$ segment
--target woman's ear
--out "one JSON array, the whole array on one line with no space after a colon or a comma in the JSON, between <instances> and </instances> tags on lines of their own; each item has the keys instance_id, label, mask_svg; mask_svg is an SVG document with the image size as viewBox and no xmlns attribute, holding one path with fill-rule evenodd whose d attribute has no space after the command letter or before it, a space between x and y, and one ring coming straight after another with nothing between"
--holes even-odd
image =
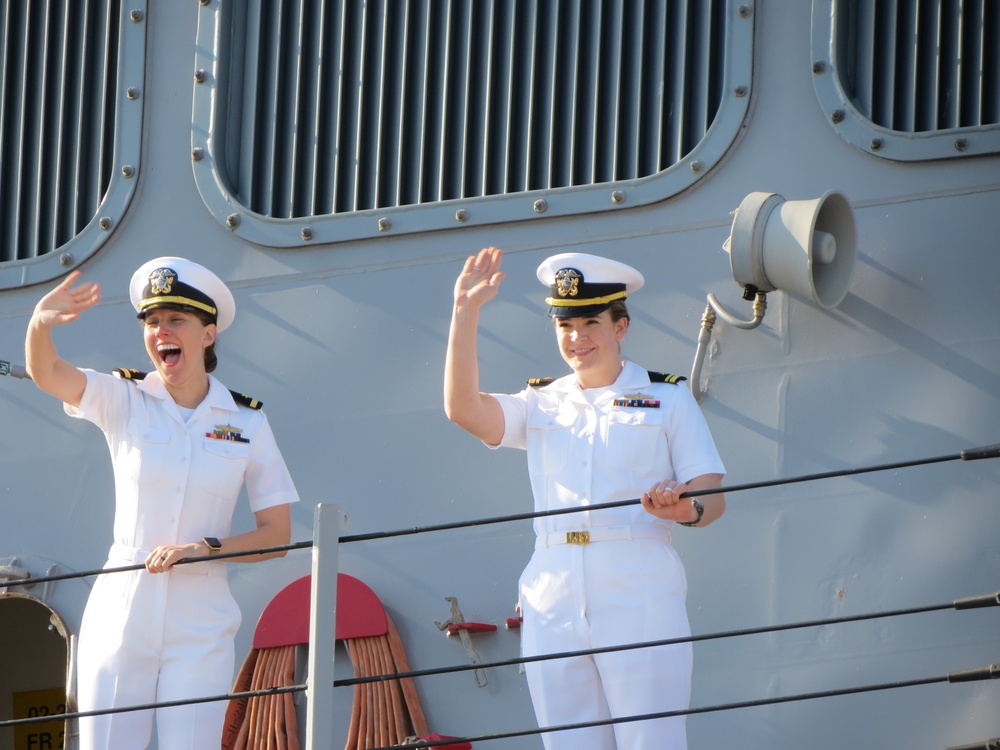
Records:
<instances>
[{"instance_id":1,"label":"woman's ear","mask_svg":"<svg viewBox=\"0 0 1000 750\"><path fill-rule=\"evenodd\" d=\"M629 323L629 319L623 317L616 321L616 337L619 342L621 342L626 334Z\"/></svg>"},{"instance_id":2,"label":"woman's ear","mask_svg":"<svg viewBox=\"0 0 1000 750\"><path fill-rule=\"evenodd\" d=\"M216 324L209 324L204 327L203 348L207 348L216 342L218 333L218 329Z\"/></svg>"}]
</instances>

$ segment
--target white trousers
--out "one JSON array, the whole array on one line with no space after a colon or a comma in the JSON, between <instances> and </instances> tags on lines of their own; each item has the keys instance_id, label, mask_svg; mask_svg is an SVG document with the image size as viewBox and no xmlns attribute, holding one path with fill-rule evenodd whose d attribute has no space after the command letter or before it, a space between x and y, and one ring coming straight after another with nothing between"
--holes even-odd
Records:
<instances>
[{"instance_id":1,"label":"white trousers","mask_svg":"<svg viewBox=\"0 0 1000 750\"><path fill-rule=\"evenodd\" d=\"M685 607L686 579L680 559L666 537L595 542L585 545L562 544L537 549L521 576L522 646L525 657L690 636L690 629ZM687 709L689 704L692 667L691 643L527 663L524 667L539 728ZM542 733L546 750L686 750L685 720L684 716Z\"/></svg>"},{"instance_id":2,"label":"white trousers","mask_svg":"<svg viewBox=\"0 0 1000 750\"><path fill-rule=\"evenodd\" d=\"M101 575L96 581L86 607L80 633L77 664L77 692L80 712L225 694L231 691L235 658L234 639L240 623L240 612L229 590L224 563L200 563L175 567L171 572L153 575L143 570ZM159 750L217 750L220 746L226 701L155 709ZM79 719L80 750L143 750L151 741L154 711L146 709ZM144 560L145 552L124 550L116 546L106 567L117 567Z\"/></svg>"}]
</instances>

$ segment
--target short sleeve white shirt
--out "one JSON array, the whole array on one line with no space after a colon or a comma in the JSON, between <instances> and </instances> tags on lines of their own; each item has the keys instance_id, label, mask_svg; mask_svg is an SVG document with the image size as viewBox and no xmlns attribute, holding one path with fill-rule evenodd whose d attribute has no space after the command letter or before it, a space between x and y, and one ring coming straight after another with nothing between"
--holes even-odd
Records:
<instances>
[{"instance_id":1,"label":"short sleeve white shirt","mask_svg":"<svg viewBox=\"0 0 1000 750\"><path fill-rule=\"evenodd\" d=\"M140 381L131 381L86 369L87 384L79 408L63 405L67 414L93 422L104 432L112 458L116 499L114 542L130 547L149 550L159 545L185 544L207 536L228 537L236 503L245 482L252 512L299 501L298 495L264 413L237 403L227 389L211 375L209 392L186 421L155 371Z\"/></svg>"},{"instance_id":2,"label":"short sleeve white shirt","mask_svg":"<svg viewBox=\"0 0 1000 750\"><path fill-rule=\"evenodd\" d=\"M726 472L704 417L685 384L652 383L646 370L627 360L616 382L604 388L582 390L572 374L543 387L530 387L516 394L494 394L503 410L505 430L500 446L527 450L528 470L537 512L637 499L657 482L669 479L685 482L703 474ZM541 534L593 527L645 524L673 524L648 514L638 502L623 507L535 518L535 532Z\"/></svg>"}]
</instances>

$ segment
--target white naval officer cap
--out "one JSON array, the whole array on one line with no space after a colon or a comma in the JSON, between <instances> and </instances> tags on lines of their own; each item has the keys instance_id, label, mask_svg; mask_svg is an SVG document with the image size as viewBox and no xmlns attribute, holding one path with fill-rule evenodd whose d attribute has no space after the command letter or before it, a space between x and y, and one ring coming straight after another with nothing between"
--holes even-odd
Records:
<instances>
[{"instance_id":1,"label":"white naval officer cap","mask_svg":"<svg viewBox=\"0 0 1000 750\"><path fill-rule=\"evenodd\" d=\"M202 312L210 316L221 333L233 322L235 315L235 301L228 287L211 271L199 264L180 257L164 256L146 262L133 274L130 284L130 299L141 320L149 310L160 308L168 308L191 312Z\"/></svg>"},{"instance_id":2,"label":"white naval officer cap","mask_svg":"<svg viewBox=\"0 0 1000 750\"><path fill-rule=\"evenodd\" d=\"M548 315L555 318L568 317L586 317L596 315L606 309L616 300L624 300L628 294L642 287L644 279L640 272L624 263L598 256L575 252L553 255L541 263L536 272L538 279L550 288L550 295L545 301L550 307Z\"/></svg>"}]
</instances>

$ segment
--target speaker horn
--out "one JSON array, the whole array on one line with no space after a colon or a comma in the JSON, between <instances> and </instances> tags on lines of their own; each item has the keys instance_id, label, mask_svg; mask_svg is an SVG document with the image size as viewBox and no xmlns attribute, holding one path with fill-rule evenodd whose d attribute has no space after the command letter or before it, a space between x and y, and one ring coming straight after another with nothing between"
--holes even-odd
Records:
<instances>
[{"instance_id":1,"label":"speaker horn","mask_svg":"<svg viewBox=\"0 0 1000 750\"><path fill-rule=\"evenodd\" d=\"M747 300L756 292L780 290L799 294L828 309L837 306L847 294L856 254L856 227L849 201L839 192L829 191L816 200L788 201L774 193L754 192L745 197L736 212L727 246L734 278L747 292Z\"/></svg>"}]
</instances>

